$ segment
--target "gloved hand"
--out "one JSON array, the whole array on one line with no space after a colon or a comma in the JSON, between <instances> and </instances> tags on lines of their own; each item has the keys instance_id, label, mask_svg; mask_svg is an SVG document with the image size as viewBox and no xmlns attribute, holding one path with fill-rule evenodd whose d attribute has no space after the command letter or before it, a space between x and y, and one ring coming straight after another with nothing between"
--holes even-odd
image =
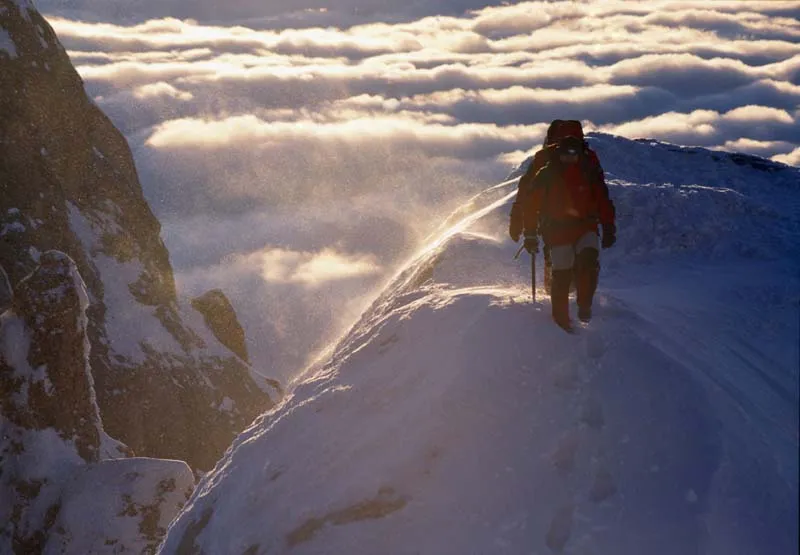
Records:
<instances>
[{"instance_id":1,"label":"gloved hand","mask_svg":"<svg viewBox=\"0 0 800 555\"><path fill-rule=\"evenodd\" d=\"M607 249L611 247L615 244L616 240L616 227L614 223L610 224L603 225L602 238L601 245L603 249Z\"/></svg>"},{"instance_id":2,"label":"gloved hand","mask_svg":"<svg viewBox=\"0 0 800 555\"><path fill-rule=\"evenodd\" d=\"M523 245L524 249L530 254L535 254L539 252L539 243L538 238L536 234L526 234L525 239Z\"/></svg>"},{"instance_id":3,"label":"gloved hand","mask_svg":"<svg viewBox=\"0 0 800 555\"><path fill-rule=\"evenodd\" d=\"M523 229L523 221L521 210L518 204L515 202L512 206L510 215L509 232L510 237L514 242L518 242Z\"/></svg>"}]
</instances>

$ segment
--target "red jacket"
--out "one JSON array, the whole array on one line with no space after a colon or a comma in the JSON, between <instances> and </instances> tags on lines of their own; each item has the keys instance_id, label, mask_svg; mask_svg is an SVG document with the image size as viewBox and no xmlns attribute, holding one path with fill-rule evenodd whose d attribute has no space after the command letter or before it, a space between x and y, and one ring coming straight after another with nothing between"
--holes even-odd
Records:
<instances>
[{"instance_id":1,"label":"red jacket","mask_svg":"<svg viewBox=\"0 0 800 555\"><path fill-rule=\"evenodd\" d=\"M512 211L512 228L520 224L513 219L521 220L525 235L540 233L545 242L552 246L572 244L588 231L597 232L598 223L608 225L615 223L615 210L605 183L603 171L596 153L587 148L577 165L564 166L549 148L537 152L526 174L520 179L517 195Z\"/></svg>"}]
</instances>

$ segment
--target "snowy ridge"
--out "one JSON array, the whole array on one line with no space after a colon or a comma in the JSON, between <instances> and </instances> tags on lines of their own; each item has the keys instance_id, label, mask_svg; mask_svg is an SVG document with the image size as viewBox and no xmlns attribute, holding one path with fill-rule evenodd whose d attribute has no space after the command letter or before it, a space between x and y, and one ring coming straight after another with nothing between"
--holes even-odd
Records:
<instances>
[{"instance_id":1,"label":"snowy ridge","mask_svg":"<svg viewBox=\"0 0 800 555\"><path fill-rule=\"evenodd\" d=\"M328 358L298 381L283 403L244 432L201 484L171 528L160 552L335 553L442 553L749 554L796 553L798 502L798 275L796 207L800 193L800 169L751 159L740 165L725 154L594 134L590 139L606 168L619 215L619 245L605 252L595 320L575 337L566 335L550 323L548 301L530 304L528 264L512 261L515 248L506 237L507 215L515 181L497 186L398 275Z\"/></svg>"},{"instance_id":2,"label":"snowy ridge","mask_svg":"<svg viewBox=\"0 0 800 555\"><path fill-rule=\"evenodd\" d=\"M608 135L591 133L588 139L590 145L598 154L606 170L607 180L614 193L622 226L629 232L622 249L609 251L611 257L656 258L672 254L686 253L721 260L735 255L750 259L773 259L800 254L796 239L800 223L800 169L757 157L734 153L717 152L701 148L679 146L650 140L630 141Z\"/></svg>"}]
</instances>

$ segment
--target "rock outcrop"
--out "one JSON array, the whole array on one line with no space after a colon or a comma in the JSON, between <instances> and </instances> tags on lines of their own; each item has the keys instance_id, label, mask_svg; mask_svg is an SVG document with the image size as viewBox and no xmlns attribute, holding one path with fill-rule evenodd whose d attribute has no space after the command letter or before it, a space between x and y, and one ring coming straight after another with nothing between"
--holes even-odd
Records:
<instances>
[{"instance_id":1,"label":"rock outcrop","mask_svg":"<svg viewBox=\"0 0 800 555\"><path fill-rule=\"evenodd\" d=\"M203 315L206 325L220 342L244 360L249 361L245 338L245 333L229 300L221 290L215 289L193 299L192 306Z\"/></svg>"}]
</instances>

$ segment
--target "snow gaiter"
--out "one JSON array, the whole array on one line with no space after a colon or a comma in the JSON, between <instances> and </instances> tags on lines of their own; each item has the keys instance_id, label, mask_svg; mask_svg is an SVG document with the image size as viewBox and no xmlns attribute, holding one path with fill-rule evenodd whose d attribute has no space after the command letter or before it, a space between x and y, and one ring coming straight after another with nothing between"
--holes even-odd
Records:
<instances>
[{"instance_id":1,"label":"snow gaiter","mask_svg":"<svg viewBox=\"0 0 800 555\"><path fill-rule=\"evenodd\" d=\"M594 294L598 285L599 269L599 254L597 250L593 248L586 248L579 253L576 262L576 294L579 311L579 317L582 321L591 319L591 311Z\"/></svg>"},{"instance_id":2,"label":"snow gaiter","mask_svg":"<svg viewBox=\"0 0 800 555\"><path fill-rule=\"evenodd\" d=\"M552 270L551 296L552 316L555 322L562 327L567 327L570 325L569 310L569 290L573 272L572 268L565 270Z\"/></svg>"}]
</instances>

